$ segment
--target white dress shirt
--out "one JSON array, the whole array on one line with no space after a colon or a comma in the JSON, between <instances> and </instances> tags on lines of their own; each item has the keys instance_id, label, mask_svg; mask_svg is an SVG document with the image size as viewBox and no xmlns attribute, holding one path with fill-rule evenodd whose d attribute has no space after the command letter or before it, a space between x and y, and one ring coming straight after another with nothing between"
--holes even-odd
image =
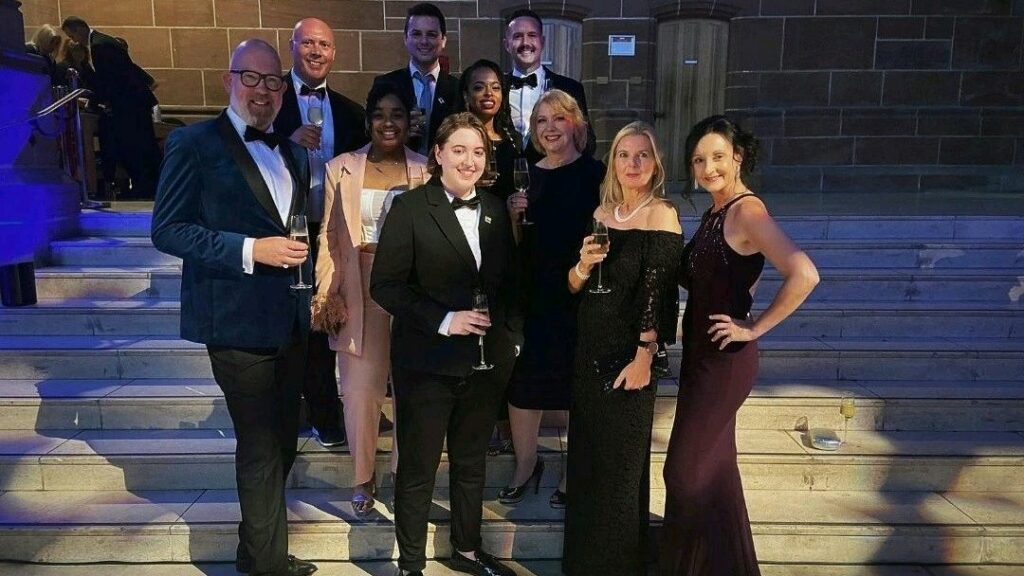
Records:
<instances>
[{"instance_id":1,"label":"white dress shirt","mask_svg":"<svg viewBox=\"0 0 1024 576\"><path fill-rule=\"evenodd\" d=\"M281 146L272 149L262 141L244 142L246 123L236 112L229 107L226 112L229 119L256 165L269 190L282 221L287 227L294 189L293 180L281 152ZM252 274L254 269L253 249L255 238L246 238L243 243L243 271L247 274ZM266 132L273 132L272 125Z\"/></svg>"},{"instance_id":2,"label":"white dress shirt","mask_svg":"<svg viewBox=\"0 0 1024 576\"><path fill-rule=\"evenodd\" d=\"M455 210L455 215L465 236L475 260L478 271L482 261L482 255L480 246L479 223L482 207L478 205L475 211L467 208ZM441 335L449 336L449 328L455 312L450 310L445 316L438 330ZM477 194L474 188L464 199L468 200L474 198ZM455 196L446 191L446 195L450 204L454 201Z\"/></svg>"},{"instance_id":3,"label":"white dress shirt","mask_svg":"<svg viewBox=\"0 0 1024 576\"><path fill-rule=\"evenodd\" d=\"M534 107L545 90L546 80L546 73L543 66L539 66L533 73L537 78L537 87L524 86L520 89L510 89L509 98L512 120L516 128L523 136L524 149L527 144L529 135L530 121ZM525 77L529 75L514 68L512 72L513 77Z\"/></svg>"},{"instance_id":4,"label":"white dress shirt","mask_svg":"<svg viewBox=\"0 0 1024 576\"><path fill-rule=\"evenodd\" d=\"M325 96L322 103L324 121L322 127L319 158L313 153L308 154L310 171L310 188L307 203L307 217L310 222L322 222L324 207L324 191L325 165L333 157L335 138L333 131L334 126L330 98ZM302 96L299 89L305 84L292 70L290 74L299 109L300 119L303 124L311 124L308 118L308 109L315 96L311 95ZM326 80L316 86L308 86L312 88L327 88Z\"/></svg>"}]
</instances>

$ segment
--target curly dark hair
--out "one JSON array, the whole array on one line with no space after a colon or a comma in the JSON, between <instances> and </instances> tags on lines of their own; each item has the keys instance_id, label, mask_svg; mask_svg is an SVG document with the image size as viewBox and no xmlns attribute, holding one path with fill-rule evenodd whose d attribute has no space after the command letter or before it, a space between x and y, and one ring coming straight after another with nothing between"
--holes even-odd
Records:
<instances>
[{"instance_id":1,"label":"curly dark hair","mask_svg":"<svg viewBox=\"0 0 1024 576\"><path fill-rule=\"evenodd\" d=\"M374 83L368 93L365 108L367 115L367 122L369 122L369 117L382 99L387 96L391 95L397 98L408 114L415 105L408 92L401 89L398 85L393 82L387 81L379 81Z\"/></svg>"},{"instance_id":2,"label":"curly dark hair","mask_svg":"<svg viewBox=\"0 0 1024 576\"><path fill-rule=\"evenodd\" d=\"M701 138L709 134L718 134L728 141L743 158L740 167L741 175L746 176L751 174L756 167L759 144L753 133L746 131L736 122L724 115L713 115L702 120L694 125L686 139L685 148L686 167L690 178L693 179L692 159L697 145Z\"/></svg>"},{"instance_id":3,"label":"curly dark hair","mask_svg":"<svg viewBox=\"0 0 1024 576\"><path fill-rule=\"evenodd\" d=\"M522 136L515 127L512 121L509 100L509 86L505 75L498 64L486 59L480 59L475 62L465 69L460 77L459 96L459 109L469 112L468 103L465 95L469 92L469 84L475 71L482 69L489 69L494 72L502 86L502 102L498 112L494 119L494 130L505 139L510 140L514 145L516 150L522 150Z\"/></svg>"}]
</instances>

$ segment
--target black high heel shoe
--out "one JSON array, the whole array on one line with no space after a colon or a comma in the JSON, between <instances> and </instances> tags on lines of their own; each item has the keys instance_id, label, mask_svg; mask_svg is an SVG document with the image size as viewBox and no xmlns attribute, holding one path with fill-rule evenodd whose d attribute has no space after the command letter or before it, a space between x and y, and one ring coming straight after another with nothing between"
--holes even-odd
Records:
<instances>
[{"instance_id":1,"label":"black high heel shoe","mask_svg":"<svg viewBox=\"0 0 1024 576\"><path fill-rule=\"evenodd\" d=\"M533 471L528 479L522 485L515 487L508 487L504 488L499 492L498 497L499 502L506 504L515 504L520 502L524 499L526 492L528 486L533 483L534 494L539 493L539 487L544 468L544 463L538 456Z\"/></svg>"}]
</instances>

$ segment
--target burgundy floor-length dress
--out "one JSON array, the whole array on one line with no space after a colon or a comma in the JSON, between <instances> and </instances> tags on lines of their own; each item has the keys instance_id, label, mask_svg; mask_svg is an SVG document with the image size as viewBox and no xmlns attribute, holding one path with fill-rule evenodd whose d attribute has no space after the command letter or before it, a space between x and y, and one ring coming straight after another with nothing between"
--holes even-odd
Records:
<instances>
[{"instance_id":1,"label":"burgundy floor-length dress","mask_svg":"<svg viewBox=\"0 0 1024 576\"><path fill-rule=\"evenodd\" d=\"M764 258L760 253L747 256L738 254L724 241L723 226L729 208L747 193L730 201L717 212L706 211L698 229L683 251L680 279L689 294L683 320L683 353L677 409L664 470L667 498L662 542L659 551L661 576L758 576L759 571L739 472L735 436L735 415L755 384L758 370L757 342L731 343L723 352L709 339L710 315L726 313L735 318L747 318L753 301L750 291L763 270Z\"/></svg>"}]
</instances>

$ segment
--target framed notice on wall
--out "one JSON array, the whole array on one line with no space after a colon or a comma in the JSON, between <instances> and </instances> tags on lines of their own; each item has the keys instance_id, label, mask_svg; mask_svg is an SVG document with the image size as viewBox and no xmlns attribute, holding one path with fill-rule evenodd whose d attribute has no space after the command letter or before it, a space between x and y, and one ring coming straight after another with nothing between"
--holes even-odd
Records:
<instances>
[{"instance_id":1,"label":"framed notice on wall","mask_svg":"<svg viewBox=\"0 0 1024 576\"><path fill-rule=\"evenodd\" d=\"M636 43L636 39L635 35L610 35L608 43L608 56L635 56Z\"/></svg>"}]
</instances>

